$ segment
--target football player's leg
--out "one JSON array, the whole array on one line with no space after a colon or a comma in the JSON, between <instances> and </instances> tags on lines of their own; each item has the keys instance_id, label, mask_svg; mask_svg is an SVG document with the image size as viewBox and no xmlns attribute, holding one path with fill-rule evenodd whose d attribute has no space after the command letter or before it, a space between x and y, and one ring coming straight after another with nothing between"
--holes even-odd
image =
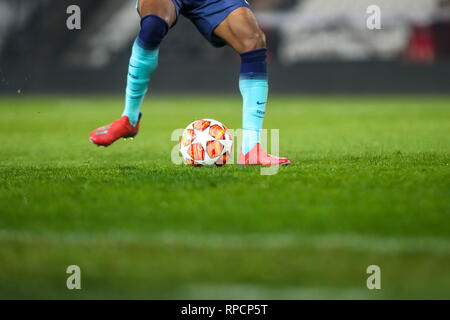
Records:
<instances>
[{"instance_id":1,"label":"football player's leg","mask_svg":"<svg viewBox=\"0 0 450 320\"><path fill-rule=\"evenodd\" d=\"M151 75L156 68L158 63L159 45L167 33L170 27L176 20L176 13L174 5L171 0L140 0L138 3L138 9L141 19L141 28L138 36L133 45L129 66L127 81L125 108L123 114L129 117L131 123L136 125L139 117L139 113L142 102L147 90Z\"/></svg>"},{"instance_id":2,"label":"football player's leg","mask_svg":"<svg viewBox=\"0 0 450 320\"><path fill-rule=\"evenodd\" d=\"M262 129L265 114L268 95L268 83L266 59L267 59L267 53L265 36L258 24L256 18L251 10L245 6L232 11L225 20L215 29L214 33L225 41L241 55L241 67L239 85L241 93L243 97L243 142L239 164L262 164L267 165L286 164L290 163L289 159L270 156L260 149L260 133Z\"/></svg>"},{"instance_id":3,"label":"football player's leg","mask_svg":"<svg viewBox=\"0 0 450 320\"><path fill-rule=\"evenodd\" d=\"M172 0L140 0L138 3L138 11L141 17L141 29L133 45L131 57L129 63L125 102L125 107L122 114L122 118L107 126L98 129L91 133L90 140L94 143L98 145L108 146L121 137L132 137L136 135L139 129L140 115L140 109L145 95L147 91L150 78L157 66L158 62L159 46L164 37L167 33L170 26L176 22L176 11Z\"/></svg>"}]
</instances>

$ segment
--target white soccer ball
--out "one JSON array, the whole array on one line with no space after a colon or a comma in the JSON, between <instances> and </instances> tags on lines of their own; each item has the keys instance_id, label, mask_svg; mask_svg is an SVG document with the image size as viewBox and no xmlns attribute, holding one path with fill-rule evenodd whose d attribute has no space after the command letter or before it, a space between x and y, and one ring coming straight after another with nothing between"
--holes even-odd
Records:
<instances>
[{"instance_id":1,"label":"white soccer ball","mask_svg":"<svg viewBox=\"0 0 450 320\"><path fill-rule=\"evenodd\" d=\"M197 166L209 166L214 165L221 166L225 164L232 155L233 145L233 137L229 131L221 122L210 119L202 119L193 122L186 127L180 141L180 152L186 164Z\"/></svg>"}]
</instances>

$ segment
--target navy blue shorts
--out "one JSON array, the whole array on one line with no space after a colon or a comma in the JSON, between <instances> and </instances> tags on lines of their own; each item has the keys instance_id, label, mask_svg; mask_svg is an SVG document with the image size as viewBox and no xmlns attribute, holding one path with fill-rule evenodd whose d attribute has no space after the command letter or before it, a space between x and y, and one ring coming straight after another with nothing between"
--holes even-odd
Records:
<instances>
[{"instance_id":1,"label":"navy blue shorts","mask_svg":"<svg viewBox=\"0 0 450 320\"><path fill-rule=\"evenodd\" d=\"M208 41L215 47L223 47L226 43L222 39L214 35L213 30L233 11L241 7L249 7L247 0L172 0L176 9L177 18L181 14L193 22L197 28Z\"/></svg>"}]
</instances>

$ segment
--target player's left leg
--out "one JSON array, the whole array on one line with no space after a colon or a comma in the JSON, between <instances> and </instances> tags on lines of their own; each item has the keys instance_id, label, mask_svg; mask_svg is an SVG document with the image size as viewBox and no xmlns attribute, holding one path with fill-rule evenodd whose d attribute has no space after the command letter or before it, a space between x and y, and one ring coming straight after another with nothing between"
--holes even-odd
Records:
<instances>
[{"instance_id":1,"label":"player's left leg","mask_svg":"<svg viewBox=\"0 0 450 320\"><path fill-rule=\"evenodd\" d=\"M268 95L268 83L266 59L267 59L267 52L265 36L258 24L256 18L251 10L246 7L240 7L229 14L214 30L214 34L222 39L241 55L241 67L239 85L241 93L243 97L243 142L238 164L243 165L259 164L262 165L278 165L289 164L290 160L286 158L279 158L268 154L260 148L260 133L262 129L265 113Z\"/></svg>"}]
</instances>

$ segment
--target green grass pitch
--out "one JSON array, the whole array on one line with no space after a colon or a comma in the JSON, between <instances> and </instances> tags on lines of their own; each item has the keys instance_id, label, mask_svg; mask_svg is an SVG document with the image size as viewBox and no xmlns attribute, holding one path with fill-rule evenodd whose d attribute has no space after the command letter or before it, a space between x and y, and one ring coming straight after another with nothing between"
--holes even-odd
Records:
<instances>
[{"instance_id":1,"label":"green grass pitch","mask_svg":"<svg viewBox=\"0 0 450 320\"><path fill-rule=\"evenodd\" d=\"M171 164L170 153L176 143L170 140L172 131L200 118L214 118L233 128L240 128L241 108L239 97L156 96L148 98L144 105L141 132L134 141L119 141L110 148L98 148L87 141L90 131L115 119L122 109L122 97L0 97L0 298L254 298L259 299L450 298L450 97L272 97L264 127L280 129L280 154L290 157L294 163L271 176L261 175L259 168L230 165L220 168L195 168ZM66 267L80 265L82 290L67 290ZM381 290L368 290L366 267L377 264L381 269Z\"/></svg>"}]
</instances>

